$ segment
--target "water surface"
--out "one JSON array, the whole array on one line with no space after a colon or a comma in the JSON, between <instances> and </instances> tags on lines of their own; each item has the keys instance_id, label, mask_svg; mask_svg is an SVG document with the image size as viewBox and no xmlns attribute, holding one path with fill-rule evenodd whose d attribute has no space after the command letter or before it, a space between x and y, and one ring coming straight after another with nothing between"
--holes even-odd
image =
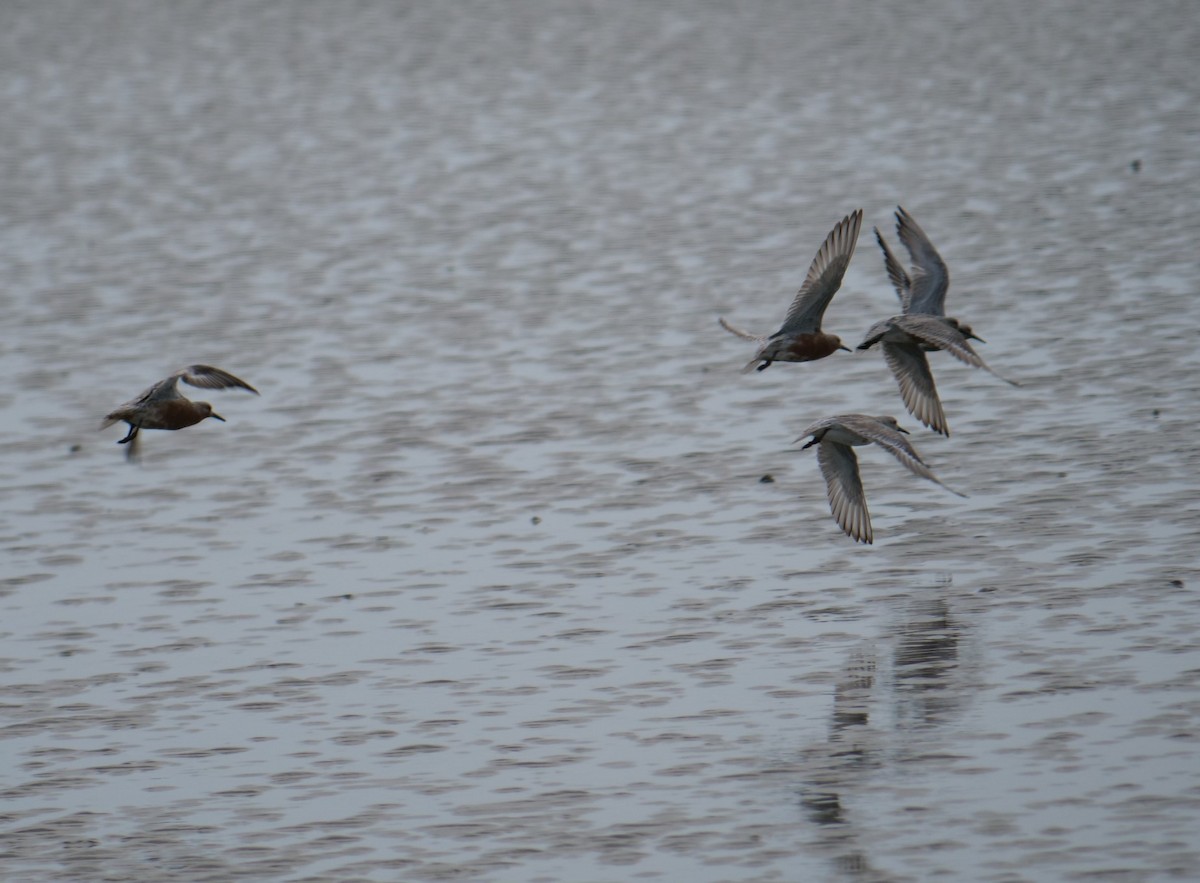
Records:
<instances>
[{"instance_id":1,"label":"water surface","mask_svg":"<svg viewBox=\"0 0 1200 883\"><path fill-rule=\"evenodd\" d=\"M0 28L4 310L0 538L4 795L0 855L5 880L1019 881L1191 879L1199 875L1197 402L1197 20L1181 2L1142 15L1112 3L798 7L794 4L481 3L468 6L107 2L13 5ZM1018 390L936 353L932 360L953 436L937 438L908 417L876 351L740 375L751 349L716 326L718 315L767 332L778 322L823 236L852 208L890 234L895 204L913 212L951 266L950 307L988 340L981 352ZM814 418L843 412L895 413L956 498L869 449L860 456L877 538L873 548L851 544L832 522L814 457L791 442ZM263 395L201 391L229 421L147 436L141 465L129 466L98 417L176 367L210 362L252 382ZM851 342L897 306L868 230L825 325Z\"/></svg>"}]
</instances>

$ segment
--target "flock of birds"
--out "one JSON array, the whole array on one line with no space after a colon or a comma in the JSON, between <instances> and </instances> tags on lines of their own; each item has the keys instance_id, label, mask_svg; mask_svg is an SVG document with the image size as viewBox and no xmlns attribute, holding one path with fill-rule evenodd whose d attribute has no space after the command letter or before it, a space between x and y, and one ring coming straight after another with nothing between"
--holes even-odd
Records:
<instances>
[{"instance_id":1,"label":"flock of birds","mask_svg":"<svg viewBox=\"0 0 1200 883\"><path fill-rule=\"evenodd\" d=\"M930 429L947 437L950 433L926 355L942 349L967 364L998 376L972 348L968 340L981 340L969 326L945 314L944 302L950 279L944 262L916 221L900 206L896 213L898 236L909 252L912 269L905 271L876 227L874 233L883 252L885 268L901 302L902 313L872 325L858 349L865 350L879 344L909 412ZM844 532L856 542L873 543L873 532L854 447L874 443L889 451L912 473L942 485L905 436L909 434L891 417L847 414L824 418L810 425L796 441L812 436L802 449L817 445L817 460L823 475L833 516ZM775 361L806 362L824 358L839 350L850 351L837 336L820 330L825 310L840 287L858 240L863 213L860 208L837 224L820 247L780 329L768 337L754 335L720 319L723 328L758 345L756 354L743 371L763 371ZM101 428L123 421L130 427L118 444L127 444L127 458L136 459L140 429L178 430L211 418L223 421L209 403L189 400L179 392L179 382L206 389L240 389L259 394L250 384L219 368L198 364L181 369L109 413Z\"/></svg>"},{"instance_id":2,"label":"flock of birds","mask_svg":"<svg viewBox=\"0 0 1200 883\"><path fill-rule=\"evenodd\" d=\"M946 266L926 234L903 207L896 208L897 234L910 254L911 269L906 271L876 227L874 232L883 254L886 272L900 300L902 313L874 324L857 348L862 351L878 344L896 380L906 409L929 429L948 437L949 429L926 354L940 349L973 367L983 369L1013 385L1019 385L995 373L973 349L969 340L983 341L965 324L945 314L944 302L950 280ZM923 461L894 417L847 414L823 418L809 426L796 441L812 436L802 449L816 445L818 463L825 480L832 514L847 537L871 545L874 537L854 447L873 443L892 453L910 472L946 487ZM863 212L859 209L836 224L818 251L780 329L768 337L757 336L719 319L725 330L759 345L755 356L743 369L763 371L775 361L806 362L824 358L839 350L849 350L837 336L822 331L821 324L826 308L840 287L858 238Z\"/></svg>"}]
</instances>

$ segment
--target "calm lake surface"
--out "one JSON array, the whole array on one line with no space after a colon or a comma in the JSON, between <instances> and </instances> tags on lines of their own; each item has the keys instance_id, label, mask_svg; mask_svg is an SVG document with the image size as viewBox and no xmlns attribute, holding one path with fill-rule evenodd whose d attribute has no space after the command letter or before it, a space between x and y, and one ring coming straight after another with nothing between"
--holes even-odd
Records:
<instances>
[{"instance_id":1,"label":"calm lake surface","mask_svg":"<svg viewBox=\"0 0 1200 883\"><path fill-rule=\"evenodd\" d=\"M4 426L0 431L0 876L6 881L1107 881L1200 880L1200 261L1200 19L1191 3L711 3L47 2L0 9L0 244ZM850 345L897 308L870 226L891 238L896 204L916 216L951 268L948 308L988 340L979 352L1018 389L936 352L930 358L953 435L941 439L909 417L877 349L741 375L754 347L721 331L716 318L772 332L830 227L855 207L866 211L857 254L824 323ZM895 414L939 476L966 500L909 474L878 447L859 451L877 542L855 546L832 521L815 456L792 442L816 418L845 413ZM130 465L99 418L176 368L198 362L224 367L262 392L184 390L225 416L179 433L145 432L142 461Z\"/></svg>"}]
</instances>

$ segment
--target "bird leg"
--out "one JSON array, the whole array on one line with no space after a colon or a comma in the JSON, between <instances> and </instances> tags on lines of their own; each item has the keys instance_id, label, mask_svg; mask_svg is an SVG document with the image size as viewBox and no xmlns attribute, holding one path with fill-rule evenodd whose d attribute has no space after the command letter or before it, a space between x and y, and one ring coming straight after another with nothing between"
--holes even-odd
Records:
<instances>
[{"instance_id":1,"label":"bird leg","mask_svg":"<svg viewBox=\"0 0 1200 883\"><path fill-rule=\"evenodd\" d=\"M125 444L133 441L136 437L140 428L138 424L129 423L129 431L125 437L118 441L118 444Z\"/></svg>"}]
</instances>

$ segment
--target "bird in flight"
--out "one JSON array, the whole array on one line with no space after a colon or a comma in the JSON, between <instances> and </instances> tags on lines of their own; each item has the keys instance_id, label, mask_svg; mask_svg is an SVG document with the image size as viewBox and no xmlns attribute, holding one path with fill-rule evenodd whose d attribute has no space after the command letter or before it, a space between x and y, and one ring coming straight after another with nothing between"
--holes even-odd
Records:
<instances>
[{"instance_id":1,"label":"bird in flight","mask_svg":"<svg viewBox=\"0 0 1200 883\"><path fill-rule=\"evenodd\" d=\"M939 484L959 496L965 496L945 486L934 474L905 436L908 432L900 427L894 417L848 414L821 419L809 426L797 440L813 436L800 450L818 445L817 460L827 485L827 494L833 516L846 535L857 542L873 544L873 531L856 455L851 447L874 443L888 451L912 473Z\"/></svg>"},{"instance_id":2,"label":"bird in flight","mask_svg":"<svg viewBox=\"0 0 1200 883\"><path fill-rule=\"evenodd\" d=\"M825 310L839 288L854 251L861 225L863 211L859 209L844 218L830 232L814 258L804 282L795 297L780 329L768 337L758 336L734 326L721 317L718 322L730 333L759 344L756 356L742 369L747 372L754 368L762 372L775 361L807 362L825 358L840 349L849 351L838 336L822 332L821 323Z\"/></svg>"},{"instance_id":3,"label":"bird in flight","mask_svg":"<svg viewBox=\"0 0 1200 883\"><path fill-rule=\"evenodd\" d=\"M104 419L101 428L105 428L119 421L125 421L129 426L127 434L117 444L128 444L127 459L136 459L139 430L145 429L177 430L194 425L209 417L224 422L224 418L214 412L210 403L188 400L178 391L179 380L197 388L218 389L241 388L258 395L258 391L244 381L218 368L197 364L180 370L153 385L136 398L111 411Z\"/></svg>"},{"instance_id":4,"label":"bird in flight","mask_svg":"<svg viewBox=\"0 0 1200 883\"><path fill-rule=\"evenodd\" d=\"M912 265L911 272L904 269L877 228L873 231L884 255L885 270L901 302L902 313L874 324L857 348L864 351L879 342L886 361L898 383L903 401L910 413L933 431L949 436L948 426L926 355L929 351L944 350L967 364L987 371L1013 385L1020 385L994 372L970 345L969 339L982 341L968 325L945 315L944 303L950 277L944 262L925 233L902 206L896 212L898 234L909 253Z\"/></svg>"}]
</instances>

